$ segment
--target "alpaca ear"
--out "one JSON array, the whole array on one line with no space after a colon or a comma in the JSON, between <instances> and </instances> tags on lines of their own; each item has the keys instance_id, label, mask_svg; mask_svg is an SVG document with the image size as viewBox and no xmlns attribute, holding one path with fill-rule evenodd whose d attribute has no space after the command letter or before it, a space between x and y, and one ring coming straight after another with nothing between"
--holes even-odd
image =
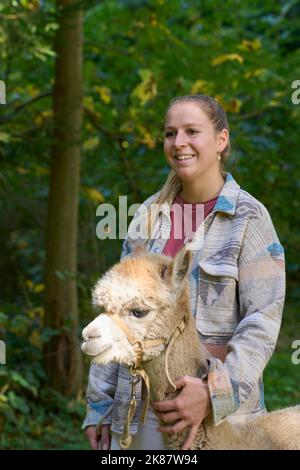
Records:
<instances>
[{"instance_id":1,"label":"alpaca ear","mask_svg":"<svg viewBox=\"0 0 300 470\"><path fill-rule=\"evenodd\" d=\"M163 263L159 265L159 271L160 277L164 280L162 281L166 281L167 273L168 264Z\"/></svg>"},{"instance_id":2,"label":"alpaca ear","mask_svg":"<svg viewBox=\"0 0 300 470\"><path fill-rule=\"evenodd\" d=\"M188 273L191 264L192 258L191 250L188 250L185 246L177 253L172 262L168 267L166 271L165 278L169 280L173 288L179 288L182 282Z\"/></svg>"}]
</instances>

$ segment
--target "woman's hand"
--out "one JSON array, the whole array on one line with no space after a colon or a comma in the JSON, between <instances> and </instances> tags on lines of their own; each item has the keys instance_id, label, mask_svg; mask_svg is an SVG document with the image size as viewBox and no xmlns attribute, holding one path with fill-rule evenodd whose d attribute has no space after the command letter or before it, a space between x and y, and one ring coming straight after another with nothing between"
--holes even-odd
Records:
<instances>
[{"instance_id":1,"label":"woman's hand","mask_svg":"<svg viewBox=\"0 0 300 470\"><path fill-rule=\"evenodd\" d=\"M102 450L108 450L110 447L111 436L110 435L110 425L108 424L103 424L100 429L100 433L97 434L96 430L96 426L90 426L86 428L85 433L90 444L92 448L92 449L97 450L97 449Z\"/></svg>"},{"instance_id":2,"label":"woman's hand","mask_svg":"<svg viewBox=\"0 0 300 470\"><path fill-rule=\"evenodd\" d=\"M160 432L173 433L177 433L189 428L188 436L182 448L184 451L190 448L195 437L198 429L204 419L208 416L211 411L211 403L207 385L205 381L201 379L188 376L184 376L174 382L177 388L182 390L175 399L152 403L152 406L159 419L165 423L174 423L166 426L162 426L158 429Z\"/></svg>"}]
</instances>

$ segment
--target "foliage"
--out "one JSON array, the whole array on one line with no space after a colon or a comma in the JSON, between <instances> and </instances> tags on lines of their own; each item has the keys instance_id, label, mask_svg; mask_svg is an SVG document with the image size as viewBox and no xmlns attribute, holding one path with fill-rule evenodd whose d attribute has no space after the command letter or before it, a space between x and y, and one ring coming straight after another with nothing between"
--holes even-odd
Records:
<instances>
[{"instance_id":1,"label":"foliage","mask_svg":"<svg viewBox=\"0 0 300 470\"><path fill-rule=\"evenodd\" d=\"M299 377L299 365L294 365L291 361L291 349L286 348L286 351L277 351L273 356L268 367L267 367L264 378L265 392L265 399L267 408L269 411L289 406L300 404Z\"/></svg>"},{"instance_id":2,"label":"foliage","mask_svg":"<svg viewBox=\"0 0 300 470\"><path fill-rule=\"evenodd\" d=\"M80 301L81 327L90 320L90 289L96 277L119 258L122 240L97 240L95 234L97 205L103 201L118 205L118 196L128 194L128 204L140 202L160 188L168 172L162 149L162 128L164 112L170 98L176 95L195 93L211 94L221 101L228 113L231 130L232 154L227 166L241 186L263 202L270 212L287 255L287 307L278 349L266 371L266 398L271 408L299 402L295 368L290 361L291 338L299 336L299 301L300 235L298 214L300 181L299 144L300 107L291 103L292 82L300 78L299 20L299 1L220 0L195 2L190 0L130 0L97 2L81 1L85 8L84 70L84 124L82 138L83 155L79 209L79 252L77 282ZM53 114L51 97L54 69L53 43L57 20L54 0L2 0L0 6L0 77L7 85L7 106L0 106L0 209L1 213L0 240L2 249L0 271L0 295L2 300L0 326L7 344L7 367L0 365L0 420L2 448L77 448L86 446L79 428L84 412L80 390L78 400L70 404L49 390L41 361L42 344L54 331L43 329L43 287L44 237L51 157Z\"/></svg>"},{"instance_id":3,"label":"foliage","mask_svg":"<svg viewBox=\"0 0 300 470\"><path fill-rule=\"evenodd\" d=\"M17 380L14 385L18 386L18 392L11 391L6 395L0 394L1 428L0 445L1 449L30 449L34 450L41 449L88 449L89 447L83 433L80 429L85 408L83 401L74 399L70 401L48 388L40 390L35 400L25 391L32 387L18 372ZM6 378L12 383L13 380L12 375L16 374L13 370ZM5 371L0 376L1 383L6 372ZM3 397L7 398L7 401L3 401Z\"/></svg>"},{"instance_id":4,"label":"foliage","mask_svg":"<svg viewBox=\"0 0 300 470\"><path fill-rule=\"evenodd\" d=\"M28 280L24 287L27 303L32 307L17 310L15 305L7 306L4 312L0 312L0 330L5 329L7 349L6 348L7 365L1 365L0 372L0 449L50 449L54 448L67 449L87 448L87 444L80 429L85 408L81 390L78 391L78 398L69 401L47 386L47 378L42 367L42 345L56 330L42 328L43 308L39 306L39 299L43 290L43 284L36 284Z\"/></svg>"}]
</instances>

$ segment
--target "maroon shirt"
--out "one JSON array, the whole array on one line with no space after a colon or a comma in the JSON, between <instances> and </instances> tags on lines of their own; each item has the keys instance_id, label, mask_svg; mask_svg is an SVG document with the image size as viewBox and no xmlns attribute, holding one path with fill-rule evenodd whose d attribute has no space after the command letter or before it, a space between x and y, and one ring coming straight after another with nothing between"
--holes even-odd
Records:
<instances>
[{"instance_id":1,"label":"maroon shirt","mask_svg":"<svg viewBox=\"0 0 300 470\"><path fill-rule=\"evenodd\" d=\"M178 194L172 204L170 213L172 226L169 240L167 242L163 251L163 254L174 257L187 240L192 240L192 239L202 222L213 209L216 203L218 196L203 203L186 203Z\"/></svg>"}]
</instances>

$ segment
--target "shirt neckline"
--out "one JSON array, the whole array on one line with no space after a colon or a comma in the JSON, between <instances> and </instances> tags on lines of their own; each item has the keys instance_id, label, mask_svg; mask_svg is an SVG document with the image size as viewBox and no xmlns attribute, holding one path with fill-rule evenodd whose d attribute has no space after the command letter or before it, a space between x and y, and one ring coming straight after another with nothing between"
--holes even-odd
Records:
<instances>
[{"instance_id":1,"label":"shirt neckline","mask_svg":"<svg viewBox=\"0 0 300 470\"><path fill-rule=\"evenodd\" d=\"M215 197L206 201L199 203L190 203L182 199L182 198L178 193L175 198L173 202L174 203L176 202L182 205L192 205L193 207L196 206L211 203L215 202L218 199L219 195L219 194Z\"/></svg>"}]
</instances>

